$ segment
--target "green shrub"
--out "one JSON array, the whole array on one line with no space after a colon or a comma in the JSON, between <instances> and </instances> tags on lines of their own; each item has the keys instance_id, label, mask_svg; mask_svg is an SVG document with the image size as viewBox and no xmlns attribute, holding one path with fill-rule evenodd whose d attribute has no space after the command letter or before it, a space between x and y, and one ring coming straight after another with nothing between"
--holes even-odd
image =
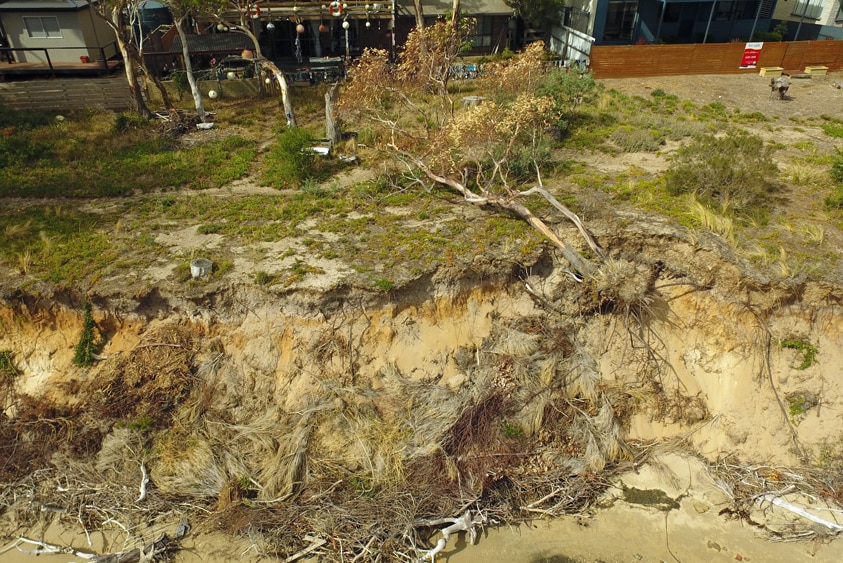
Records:
<instances>
[{"instance_id":1,"label":"green shrub","mask_svg":"<svg viewBox=\"0 0 843 563\"><path fill-rule=\"evenodd\" d=\"M772 32L755 32L752 37L752 42L781 42L783 38L782 34L774 31Z\"/></svg>"},{"instance_id":2,"label":"green shrub","mask_svg":"<svg viewBox=\"0 0 843 563\"><path fill-rule=\"evenodd\" d=\"M0 376L15 376L19 374L19 371L13 361L13 352L9 350L0 351Z\"/></svg>"},{"instance_id":3,"label":"green shrub","mask_svg":"<svg viewBox=\"0 0 843 563\"><path fill-rule=\"evenodd\" d=\"M0 128L15 127L21 129L32 129L37 127L49 125L55 122L55 118L53 113L43 111L25 110L16 110L0 105Z\"/></svg>"},{"instance_id":4,"label":"green shrub","mask_svg":"<svg viewBox=\"0 0 843 563\"><path fill-rule=\"evenodd\" d=\"M113 131L116 133L123 133L133 129L139 129L145 127L150 123L147 120L136 114L131 114L121 113L116 116Z\"/></svg>"},{"instance_id":5,"label":"green shrub","mask_svg":"<svg viewBox=\"0 0 843 563\"><path fill-rule=\"evenodd\" d=\"M261 270L256 272L254 276L255 282L258 285L269 285L275 280L274 276L270 274L265 271Z\"/></svg>"},{"instance_id":6,"label":"green shrub","mask_svg":"<svg viewBox=\"0 0 843 563\"><path fill-rule=\"evenodd\" d=\"M7 137L0 135L0 168L15 166L25 166L30 165L44 158L49 158L53 153L52 147L46 143L32 140L26 133L21 134L14 134Z\"/></svg>"},{"instance_id":7,"label":"green shrub","mask_svg":"<svg viewBox=\"0 0 843 563\"><path fill-rule=\"evenodd\" d=\"M264 173L264 181L272 187L281 188L298 187L306 180L315 176L315 162L316 156L312 149L314 138L306 129L291 127L283 131L269 150L267 161L267 167Z\"/></svg>"},{"instance_id":8,"label":"green shrub","mask_svg":"<svg viewBox=\"0 0 843 563\"><path fill-rule=\"evenodd\" d=\"M76 346L73 362L77 365L83 367L92 365L97 348L95 331L96 325L92 317L92 308L90 302L85 301L84 306L83 331L79 341Z\"/></svg>"},{"instance_id":9,"label":"green shrub","mask_svg":"<svg viewBox=\"0 0 843 563\"><path fill-rule=\"evenodd\" d=\"M837 184L831 194L824 199L824 204L827 209L843 209L843 149L836 147L836 153L833 157L832 164L829 174L832 179Z\"/></svg>"},{"instance_id":10,"label":"green shrub","mask_svg":"<svg viewBox=\"0 0 843 563\"><path fill-rule=\"evenodd\" d=\"M815 363L816 356L818 353L818 349L814 346L800 339L788 339L781 342L781 347L784 349L791 349L796 350L802 354L803 358L799 366L795 366L795 369L800 370L806 369Z\"/></svg>"},{"instance_id":11,"label":"green shrub","mask_svg":"<svg viewBox=\"0 0 843 563\"><path fill-rule=\"evenodd\" d=\"M769 202L769 195L774 189L771 179L778 177L778 168L772 158L773 147L766 146L761 138L747 133L734 133L725 137L701 136L677 151L665 175L667 189L673 195L695 193L702 202L709 204L716 202L740 212L749 212L754 208L765 209Z\"/></svg>"},{"instance_id":12,"label":"green shrub","mask_svg":"<svg viewBox=\"0 0 843 563\"><path fill-rule=\"evenodd\" d=\"M567 130L577 109L583 104L588 104L592 102L598 91L597 84L589 73L582 76L574 72L567 72L563 69L550 71L538 89L540 95L549 96L553 99L557 120L556 126L563 131Z\"/></svg>"},{"instance_id":13,"label":"green shrub","mask_svg":"<svg viewBox=\"0 0 843 563\"><path fill-rule=\"evenodd\" d=\"M379 278L374 280L375 287L381 291L385 292L389 292L394 286L394 281L384 278Z\"/></svg>"},{"instance_id":14,"label":"green shrub","mask_svg":"<svg viewBox=\"0 0 843 563\"><path fill-rule=\"evenodd\" d=\"M624 126L616 129L611 133L610 137L620 148L626 152L656 152L664 142L663 138L656 132L649 129L629 126Z\"/></svg>"},{"instance_id":15,"label":"green shrub","mask_svg":"<svg viewBox=\"0 0 843 563\"><path fill-rule=\"evenodd\" d=\"M831 177L835 182L839 183L843 183L843 149L836 147L836 155L833 156L832 167L829 173Z\"/></svg>"}]
</instances>

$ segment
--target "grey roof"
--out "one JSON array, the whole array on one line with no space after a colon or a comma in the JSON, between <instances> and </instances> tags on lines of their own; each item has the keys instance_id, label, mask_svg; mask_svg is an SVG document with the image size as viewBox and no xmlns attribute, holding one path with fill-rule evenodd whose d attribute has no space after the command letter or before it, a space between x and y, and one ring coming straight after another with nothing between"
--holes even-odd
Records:
<instances>
[{"instance_id":1,"label":"grey roof","mask_svg":"<svg viewBox=\"0 0 843 563\"><path fill-rule=\"evenodd\" d=\"M248 49L249 50L254 50L254 44L250 38L242 33L228 33L206 34L199 35L193 34L187 35L188 46L190 53L207 52L228 52ZM181 37L175 36L169 52L174 52L181 53L182 49Z\"/></svg>"},{"instance_id":2,"label":"grey roof","mask_svg":"<svg viewBox=\"0 0 843 563\"><path fill-rule=\"evenodd\" d=\"M0 10L7 11L53 11L76 10L82 9L88 7L89 2L85 0L7 0L0 3Z\"/></svg>"}]
</instances>

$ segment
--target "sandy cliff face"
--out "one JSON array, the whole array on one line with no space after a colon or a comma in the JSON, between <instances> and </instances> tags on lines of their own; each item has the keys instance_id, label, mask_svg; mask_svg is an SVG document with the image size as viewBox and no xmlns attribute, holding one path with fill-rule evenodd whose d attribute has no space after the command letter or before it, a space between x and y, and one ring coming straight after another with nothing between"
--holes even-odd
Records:
<instances>
[{"instance_id":1,"label":"sandy cliff face","mask_svg":"<svg viewBox=\"0 0 843 563\"><path fill-rule=\"evenodd\" d=\"M712 462L726 459L786 466L815 460L821 445L839 440L841 333L840 289L816 282L772 284L725 257L717 242L685 242L666 226L653 222L642 235L625 237L593 280L580 281L545 257L529 266L484 262L472 271L440 270L383 294L340 286L273 290L240 281L187 282L181 289L158 287L131 294L7 293L0 307L0 351L10 352L14 369L4 374L3 439L17 447L3 468L5 481L25 479L36 470L108 483L109 499L127 519L148 517L135 512L140 467L149 474L152 512L170 510L174 499L190 499L223 521L218 527L237 534L260 519L277 546L296 541L279 536L279 516L245 516L241 508L300 506L301 499L317 498L335 507L337 492L385 504L366 513L371 517L386 505L425 515L450 513L468 498L509 498L516 490L524 506L536 501L529 492L572 486L570 506L552 498L548 514L574 509L598 493L591 476L636 464L656 444L677 443ZM74 348L83 330L82 301L92 302L99 354L90 368L73 365ZM344 516L308 525L332 527L364 516ZM32 524L34 512L14 525ZM283 520L300 522L302 511Z\"/></svg>"},{"instance_id":2,"label":"sandy cliff face","mask_svg":"<svg viewBox=\"0 0 843 563\"><path fill-rule=\"evenodd\" d=\"M153 319L133 311L109 310L107 302L93 310L102 344L98 361L89 369L72 365L73 348L82 330L80 310L47 300L11 299L2 307L0 349L12 351L19 373L14 380L14 392L69 406L90 406L90 393L109 385L108 378L123 377L116 363L142 350L173 348L155 340L174 327L189 334L188 387L205 386L211 402L241 424L268 407L287 414L330 409L349 402L376 410L381 423L396 423L412 404L405 386L416 386L463 407L475 400L492 381L505 376L500 358L511 355L548 380L538 387L575 385L569 377L541 375L542 362L554 362L553 371L575 371L588 364L598 371L595 386L611 387L633 399L622 420L623 438L645 440L684 437L708 459L735 453L743 458L792 463L819 441L836 438L834 419L842 401L839 363L842 319L832 288L808 284L798 288L762 287L728 290L721 281L699 283L666 270L653 279L647 306L613 310L614 303L589 302L589 291L564 273L472 286L445 282L383 296L351 295L280 296L250 288L218 288L211 294L164 298L172 310L160 309ZM367 458L351 435L338 434L328 416L318 450L357 466ZM786 341L812 347L817 352L805 366L806 350L786 346ZM442 432L460 410L456 406L444 416ZM515 409L515 416L527 417L526 410ZM540 327L524 328L525 319Z\"/></svg>"}]
</instances>

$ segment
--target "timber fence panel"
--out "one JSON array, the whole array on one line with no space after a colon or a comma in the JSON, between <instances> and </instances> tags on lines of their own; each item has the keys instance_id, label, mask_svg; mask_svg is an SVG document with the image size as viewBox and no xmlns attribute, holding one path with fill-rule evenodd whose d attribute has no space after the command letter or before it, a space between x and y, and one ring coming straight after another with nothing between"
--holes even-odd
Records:
<instances>
[{"instance_id":1,"label":"timber fence panel","mask_svg":"<svg viewBox=\"0 0 843 563\"><path fill-rule=\"evenodd\" d=\"M841 70L843 67L843 49L840 48L841 41L826 40L814 41L810 42L809 50L804 59L805 66L826 66L833 71Z\"/></svg>"},{"instance_id":2,"label":"timber fence panel","mask_svg":"<svg viewBox=\"0 0 843 563\"><path fill-rule=\"evenodd\" d=\"M809 46L809 42L789 42L783 59L779 66L783 67L786 72L802 72L805 65L804 63Z\"/></svg>"},{"instance_id":3,"label":"timber fence panel","mask_svg":"<svg viewBox=\"0 0 843 563\"><path fill-rule=\"evenodd\" d=\"M743 71L740 67L740 63L744 50L744 45L727 43L725 44L714 44L708 45L703 49L701 45L694 45L692 56L687 74L728 74L739 73Z\"/></svg>"},{"instance_id":4,"label":"timber fence panel","mask_svg":"<svg viewBox=\"0 0 843 563\"><path fill-rule=\"evenodd\" d=\"M745 43L687 44L677 45L594 46L591 51L590 66L595 78L622 78L666 75L756 73L762 67L780 67L791 72L803 72L806 65L827 65L830 71L843 71L843 40L784 42L764 42L756 69L740 69Z\"/></svg>"},{"instance_id":5,"label":"timber fence panel","mask_svg":"<svg viewBox=\"0 0 843 563\"><path fill-rule=\"evenodd\" d=\"M42 80L0 83L0 104L15 109L43 109L47 110L94 109L123 110L132 106L126 81L117 79L79 79L64 79Z\"/></svg>"},{"instance_id":6,"label":"timber fence panel","mask_svg":"<svg viewBox=\"0 0 843 563\"><path fill-rule=\"evenodd\" d=\"M764 42L763 47L760 53L757 68L768 67L783 67L782 62L786 53L788 44L780 42Z\"/></svg>"}]
</instances>

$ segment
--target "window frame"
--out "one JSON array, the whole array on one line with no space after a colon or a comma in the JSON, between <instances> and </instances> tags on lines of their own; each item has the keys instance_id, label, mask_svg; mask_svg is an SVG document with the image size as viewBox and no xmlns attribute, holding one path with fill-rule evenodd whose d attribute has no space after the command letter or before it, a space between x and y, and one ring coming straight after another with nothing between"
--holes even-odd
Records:
<instances>
[{"instance_id":1,"label":"window frame","mask_svg":"<svg viewBox=\"0 0 843 563\"><path fill-rule=\"evenodd\" d=\"M36 39L63 39L62 29L57 16L22 16L23 24L29 38ZM54 26L45 25L47 21ZM34 25L37 21L38 28Z\"/></svg>"},{"instance_id":2,"label":"window frame","mask_svg":"<svg viewBox=\"0 0 843 563\"><path fill-rule=\"evenodd\" d=\"M791 13L792 16L814 20L818 20L822 18L822 13L824 9L822 0L797 0ZM806 9L806 5L809 7Z\"/></svg>"}]
</instances>

